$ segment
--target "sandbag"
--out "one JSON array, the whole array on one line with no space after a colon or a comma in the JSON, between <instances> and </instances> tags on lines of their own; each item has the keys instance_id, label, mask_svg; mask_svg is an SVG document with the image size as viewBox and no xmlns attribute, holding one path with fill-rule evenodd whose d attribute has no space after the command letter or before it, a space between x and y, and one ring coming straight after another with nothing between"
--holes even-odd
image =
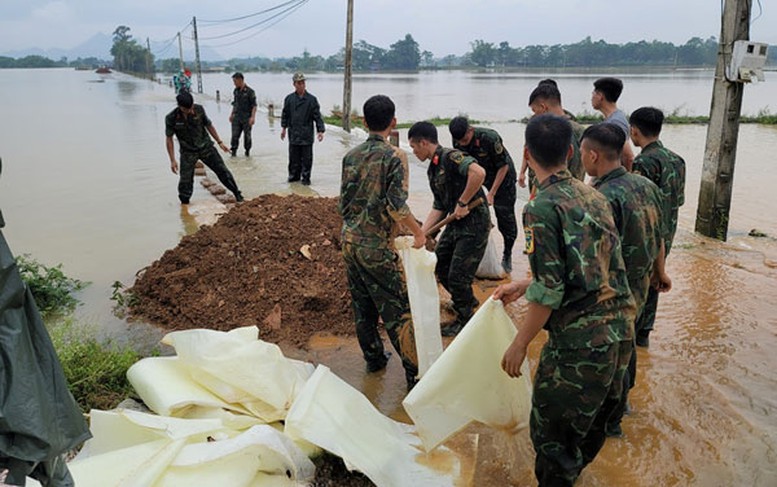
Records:
<instances>
[{"instance_id":1,"label":"sandbag","mask_svg":"<svg viewBox=\"0 0 777 487\"><path fill-rule=\"evenodd\" d=\"M423 376L433 363L442 353L442 340L440 330L440 319L439 292L434 271L437 260L435 254L423 248L419 249L412 248L413 238L408 236L403 236L395 239L395 247L399 252L402 259L407 285L408 294L414 326L414 331L418 361L418 371L419 377Z\"/></svg>"},{"instance_id":2,"label":"sandbag","mask_svg":"<svg viewBox=\"0 0 777 487\"><path fill-rule=\"evenodd\" d=\"M500 280L505 278L507 274L502 265L502 256L498 249L495 237L496 232L492 229L489 233L488 243L483 257L475 274L476 278Z\"/></svg>"},{"instance_id":3,"label":"sandbag","mask_svg":"<svg viewBox=\"0 0 777 487\"><path fill-rule=\"evenodd\" d=\"M522 376L516 379L511 378L501 369L501 359L516 334L516 330L501 301L489 298L481 307L425 375L403 401L403 406L413 421L426 450L430 451L474 420L512 434L527 426L531 407L531 387L528 364L525 360L521 368Z\"/></svg>"}]
</instances>

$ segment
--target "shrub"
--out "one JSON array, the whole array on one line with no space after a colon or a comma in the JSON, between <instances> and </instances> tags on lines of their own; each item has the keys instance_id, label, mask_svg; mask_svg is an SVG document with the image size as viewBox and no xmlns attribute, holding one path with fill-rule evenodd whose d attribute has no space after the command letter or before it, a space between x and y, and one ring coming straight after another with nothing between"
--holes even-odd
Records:
<instances>
[{"instance_id":1,"label":"shrub","mask_svg":"<svg viewBox=\"0 0 777 487\"><path fill-rule=\"evenodd\" d=\"M16 263L22 279L30 289L34 297L39 310L43 316L71 311L76 307L79 301L71 294L84 288L88 283L75 279L67 277L62 270L62 264L52 267L47 267L25 254L16 257Z\"/></svg>"}]
</instances>

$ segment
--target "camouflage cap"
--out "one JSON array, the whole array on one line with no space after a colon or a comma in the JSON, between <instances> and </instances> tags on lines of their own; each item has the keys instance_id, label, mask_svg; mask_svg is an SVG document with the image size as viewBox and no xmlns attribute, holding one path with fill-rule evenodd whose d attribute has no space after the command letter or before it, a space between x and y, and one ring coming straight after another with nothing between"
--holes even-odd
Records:
<instances>
[{"instance_id":1,"label":"camouflage cap","mask_svg":"<svg viewBox=\"0 0 777 487\"><path fill-rule=\"evenodd\" d=\"M293 76L293 82L301 81L305 81L305 75L301 72L295 72Z\"/></svg>"}]
</instances>

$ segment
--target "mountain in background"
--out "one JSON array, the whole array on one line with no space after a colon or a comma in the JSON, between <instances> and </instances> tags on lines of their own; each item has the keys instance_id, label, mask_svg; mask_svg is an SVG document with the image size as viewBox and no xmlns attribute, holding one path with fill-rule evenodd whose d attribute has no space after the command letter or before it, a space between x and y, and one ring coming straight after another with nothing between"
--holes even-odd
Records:
<instances>
[{"instance_id":1,"label":"mountain in background","mask_svg":"<svg viewBox=\"0 0 777 487\"><path fill-rule=\"evenodd\" d=\"M39 55L58 62L64 56L70 61L77 59L93 57L104 60L112 60L110 52L114 40L111 35L100 32L95 34L84 42L70 49L55 48L45 49L34 47L18 50L0 52L0 56L8 56L17 59L32 55ZM151 42L151 47L157 59L178 58L178 49L177 42L159 55L155 53L164 46L160 43ZM200 52L202 61L223 61L224 57L211 48L203 47ZM193 64L194 49L184 49L184 58L187 64ZM136 39L141 45L145 45L145 40Z\"/></svg>"}]
</instances>

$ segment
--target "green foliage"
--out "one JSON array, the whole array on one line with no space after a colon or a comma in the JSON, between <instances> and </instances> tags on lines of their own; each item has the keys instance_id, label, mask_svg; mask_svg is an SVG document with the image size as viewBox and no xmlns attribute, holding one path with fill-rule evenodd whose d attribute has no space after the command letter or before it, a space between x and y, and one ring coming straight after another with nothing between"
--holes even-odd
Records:
<instances>
[{"instance_id":1,"label":"green foliage","mask_svg":"<svg viewBox=\"0 0 777 487\"><path fill-rule=\"evenodd\" d=\"M82 289L89 284L76 279L67 277L62 270L62 263L52 268L39 263L27 254L16 256L17 267L23 280L31 290L39 310L43 316L71 311L77 306L78 300L72 296L72 293Z\"/></svg>"},{"instance_id":2,"label":"green foliage","mask_svg":"<svg viewBox=\"0 0 777 487\"><path fill-rule=\"evenodd\" d=\"M139 298L134 294L121 282L117 280L112 284L112 292L110 300L115 301L113 309L115 315L120 318L125 318L128 309L139 302Z\"/></svg>"},{"instance_id":3,"label":"green foliage","mask_svg":"<svg viewBox=\"0 0 777 487\"><path fill-rule=\"evenodd\" d=\"M129 347L119 347L110 342L102 343L92 336L93 330L78 325L71 320L67 320L52 327L50 334L71 392L83 411L87 412L91 409L111 409L134 392L126 377L127 369L140 359L140 355Z\"/></svg>"},{"instance_id":4,"label":"green foliage","mask_svg":"<svg viewBox=\"0 0 777 487\"><path fill-rule=\"evenodd\" d=\"M120 71L136 73L148 73L152 71L154 66L153 55L145 48L138 43L129 33L130 27L122 25L117 27L113 33L113 44L109 53L114 57L114 67Z\"/></svg>"}]
</instances>

